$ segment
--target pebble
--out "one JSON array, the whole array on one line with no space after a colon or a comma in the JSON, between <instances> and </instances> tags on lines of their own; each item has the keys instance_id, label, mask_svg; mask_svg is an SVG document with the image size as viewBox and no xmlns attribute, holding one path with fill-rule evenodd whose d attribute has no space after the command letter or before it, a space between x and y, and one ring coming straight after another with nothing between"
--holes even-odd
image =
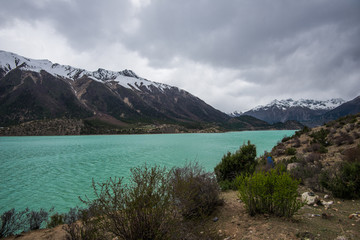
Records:
<instances>
[{"instance_id":1,"label":"pebble","mask_svg":"<svg viewBox=\"0 0 360 240\"><path fill-rule=\"evenodd\" d=\"M352 213L354 214L350 214L349 217L349 219L358 218L359 217L358 214Z\"/></svg>"},{"instance_id":2,"label":"pebble","mask_svg":"<svg viewBox=\"0 0 360 240\"><path fill-rule=\"evenodd\" d=\"M220 218L217 217L213 218L213 222L217 222L219 219Z\"/></svg>"}]
</instances>

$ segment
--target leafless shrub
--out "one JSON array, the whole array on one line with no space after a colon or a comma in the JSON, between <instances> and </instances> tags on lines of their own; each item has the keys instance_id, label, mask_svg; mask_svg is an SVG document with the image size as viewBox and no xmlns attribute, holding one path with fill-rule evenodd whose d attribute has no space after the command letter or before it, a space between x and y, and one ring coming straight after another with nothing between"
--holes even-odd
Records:
<instances>
[{"instance_id":1,"label":"leafless shrub","mask_svg":"<svg viewBox=\"0 0 360 240\"><path fill-rule=\"evenodd\" d=\"M354 143L354 139L353 138L349 133L341 132L340 131L340 135L333 139L334 143L338 146L340 146L346 144L352 144Z\"/></svg>"},{"instance_id":2,"label":"leafless shrub","mask_svg":"<svg viewBox=\"0 0 360 240\"><path fill-rule=\"evenodd\" d=\"M26 231L27 229L27 219L28 209L24 210L25 211L16 212L14 208L10 210L3 213L2 213L1 217L0 234L0 238L10 236L22 231Z\"/></svg>"},{"instance_id":3,"label":"leafless shrub","mask_svg":"<svg viewBox=\"0 0 360 240\"><path fill-rule=\"evenodd\" d=\"M171 183L174 201L176 205L176 207L185 218L192 218L210 215L221 202L220 197L220 189L215 176L213 173L206 172L198 163L190 163L180 168L174 168L171 172Z\"/></svg>"},{"instance_id":4,"label":"leafless shrub","mask_svg":"<svg viewBox=\"0 0 360 240\"><path fill-rule=\"evenodd\" d=\"M96 184L93 180L93 187L95 195L95 200L83 199L81 200L89 206L95 206L94 208L97 212L96 217L90 218L96 222L97 229L99 229L104 233L108 232L122 239L136 240L139 239L170 239L171 233L174 228L175 212L172 204L168 173L165 169L157 166L150 168L146 166L131 168L130 185L123 184L123 180L118 178L110 179L102 184Z\"/></svg>"},{"instance_id":5,"label":"leafless shrub","mask_svg":"<svg viewBox=\"0 0 360 240\"><path fill-rule=\"evenodd\" d=\"M352 148L348 149L343 152L343 159L348 162L360 162L360 146L359 146Z\"/></svg>"},{"instance_id":6,"label":"leafless shrub","mask_svg":"<svg viewBox=\"0 0 360 240\"><path fill-rule=\"evenodd\" d=\"M293 142L292 147L297 148L299 148L301 145L300 139L298 138L294 138L294 144Z\"/></svg>"}]
</instances>

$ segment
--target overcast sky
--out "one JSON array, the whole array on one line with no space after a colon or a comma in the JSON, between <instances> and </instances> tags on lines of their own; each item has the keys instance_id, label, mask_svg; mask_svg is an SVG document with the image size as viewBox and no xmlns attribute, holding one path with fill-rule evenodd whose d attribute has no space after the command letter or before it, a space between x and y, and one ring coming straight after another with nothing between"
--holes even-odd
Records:
<instances>
[{"instance_id":1,"label":"overcast sky","mask_svg":"<svg viewBox=\"0 0 360 240\"><path fill-rule=\"evenodd\" d=\"M130 69L142 77L155 81L173 85L186 90L218 109L228 113L237 110L244 111L261 104L266 104L275 99L299 98L309 98L321 100L340 97L349 101L360 94L360 0L152 0L2 0L0 11L0 49L35 59L48 59L55 63L66 64L93 71L102 68L115 71Z\"/></svg>"}]
</instances>

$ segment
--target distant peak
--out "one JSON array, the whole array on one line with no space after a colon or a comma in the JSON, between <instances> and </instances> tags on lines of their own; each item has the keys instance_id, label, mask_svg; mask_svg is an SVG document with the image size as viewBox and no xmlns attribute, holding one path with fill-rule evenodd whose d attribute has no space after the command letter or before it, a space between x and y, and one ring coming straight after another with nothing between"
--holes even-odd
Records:
<instances>
[{"instance_id":1,"label":"distant peak","mask_svg":"<svg viewBox=\"0 0 360 240\"><path fill-rule=\"evenodd\" d=\"M308 108L314 110L329 110L333 109L342 104L346 101L340 98L333 98L328 100L324 100L304 99L302 98L298 100L295 100L291 98L287 98L289 99L278 100L276 99L272 101L268 104L264 106L260 105L250 110L251 111L258 111L271 108L276 108L280 109L285 110L292 107L299 107Z\"/></svg>"}]
</instances>

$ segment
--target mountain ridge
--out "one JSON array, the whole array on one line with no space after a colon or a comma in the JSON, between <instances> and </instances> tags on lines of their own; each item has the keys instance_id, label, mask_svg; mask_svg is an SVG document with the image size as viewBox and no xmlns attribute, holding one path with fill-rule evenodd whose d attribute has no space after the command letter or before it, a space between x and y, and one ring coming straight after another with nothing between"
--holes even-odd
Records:
<instances>
[{"instance_id":1,"label":"mountain ridge","mask_svg":"<svg viewBox=\"0 0 360 240\"><path fill-rule=\"evenodd\" d=\"M6 127L31 121L67 118L68 119L85 119L83 126L87 127L86 134L108 132L110 127L112 132L139 132L134 130L129 131L123 128L131 128L144 129L143 126L151 126L155 129L173 129L177 132L175 125L182 129L190 129L197 128L202 131L207 128L217 127L220 123L228 121L230 117L209 105L199 98L184 90L166 84L154 82L140 77L133 71L126 69L118 72L106 70L101 68L93 72L67 65L62 65L46 60L36 60L24 57L10 52L0 51L0 127ZM164 124L168 124L171 128L164 127L158 128ZM58 121L62 124L67 121ZM47 121L43 121L47 127Z\"/></svg>"},{"instance_id":2,"label":"mountain ridge","mask_svg":"<svg viewBox=\"0 0 360 240\"><path fill-rule=\"evenodd\" d=\"M323 101L319 100L307 99L294 100L290 98L283 100L278 100L276 99L266 105L261 105L242 113L235 112L228 115L233 116L247 115L252 116L272 124L279 122L285 122L290 120L294 120L310 127L318 126L324 123L349 114L355 114L360 111L359 108L359 101L350 104L353 100L346 102L340 98L335 98ZM353 107L343 107L348 105ZM342 109L342 110L335 110L337 109ZM337 114L334 112L337 111Z\"/></svg>"}]
</instances>

